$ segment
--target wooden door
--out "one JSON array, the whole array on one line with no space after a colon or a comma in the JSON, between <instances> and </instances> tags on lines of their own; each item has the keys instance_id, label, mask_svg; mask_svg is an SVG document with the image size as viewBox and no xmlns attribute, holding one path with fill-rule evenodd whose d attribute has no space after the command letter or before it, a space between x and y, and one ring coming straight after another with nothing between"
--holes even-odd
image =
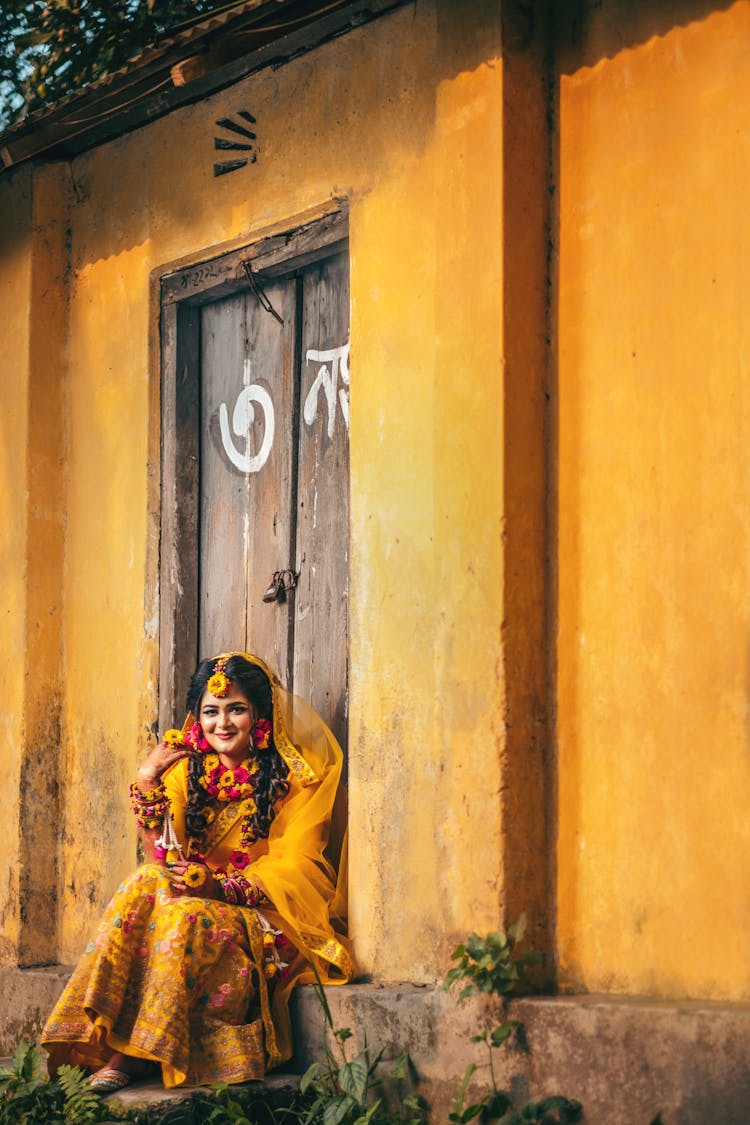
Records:
<instances>
[{"instance_id":1,"label":"wooden door","mask_svg":"<svg viewBox=\"0 0 750 1125\"><path fill-rule=\"evenodd\" d=\"M348 493L349 297L347 252L338 252L281 277L259 278L265 302L249 289L203 304L200 310L200 468L198 534L198 647L202 656L229 649L246 649L262 656L292 689L310 699L345 745L347 714L348 610ZM295 575L297 585L280 600L262 600L276 572L285 572L285 586Z\"/></svg>"}]
</instances>

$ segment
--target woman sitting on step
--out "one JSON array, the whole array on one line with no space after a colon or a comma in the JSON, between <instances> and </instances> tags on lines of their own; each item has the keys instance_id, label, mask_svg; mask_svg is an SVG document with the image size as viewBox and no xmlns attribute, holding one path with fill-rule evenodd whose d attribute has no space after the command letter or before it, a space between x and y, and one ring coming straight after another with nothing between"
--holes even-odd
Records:
<instances>
[{"instance_id":1,"label":"woman sitting on step","mask_svg":"<svg viewBox=\"0 0 750 1125\"><path fill-rule=\"evenodd\" d=\"M181 732L170 730L145 759L131 788L132 805L142 831L146 863L120 885L41 1034L53 1073L64 1061L93 1070L92 1085L102 1091L112 1091L159 1067L165 1086L254 1080L292 1055L288 1000L294 983L315 980L312 965L325 983L344 982L353 968L340 932L345 912L342 882L328 859L329 833L343 754L331 732L308 704L289 693L260 659L247 653L229 653L199 664L188 692L189 715Z\"/></svg>"}]
</instances>

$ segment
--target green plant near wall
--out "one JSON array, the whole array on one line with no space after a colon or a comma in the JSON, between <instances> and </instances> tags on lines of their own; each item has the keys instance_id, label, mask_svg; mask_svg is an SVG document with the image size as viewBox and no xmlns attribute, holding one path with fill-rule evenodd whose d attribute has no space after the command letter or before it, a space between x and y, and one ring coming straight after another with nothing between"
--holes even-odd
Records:
<instances>
[{"instance_id":1,"label":"green plant near wall","mask_svg":"<svg viewBox=\"0 0 750 1125\"><path fill-rule=\"evenodd\" d=\"M42 1054L38 1048L28 1043L20 1043L16 1049L10 1067L0 1069L0 1125L88 1125L110 1119L111 1115L101 1097L92 1090L84 1073L78 1067L62 1066L53 1080L47 1081Z\"/></svg>"},{"instance_id":2,"label":"green plant near wall","mask_svg":"<svg viewBox=\"0 0 750 1125\"><path fill-rule=\"evenodd\" d=\"M461 1125L476 1120L481 1125L570 1125L581 1120L582 1108L580 1103L558 1094L515 1108L510 1093L498 1087L494 1064L495 1052L515 1042L523 1047L523 1027L519 1020L507 1019L493 1027L488 1028L471 1037L471 1042L484 1044L487 1049L491 1087L478 1101L466 1104L469 1083L479 1067L475 1062L468 1065L448 1119L454 1125ZM448 972L443 987L448 990L460 984L459 1003L476 994L500 997L505 1015L510 997L528 990L526 970L541 959L534 951L518 952L517 947L524 935L526 922L523 915L507 932L495 931L483 937L473 934L455 949L451 959L456 963Z\"/></svg>"},{"instance_id":3,"label":"green plant near wall","mask_svg":"<svg viewBox=\"0 0 750 1125\"><path fill-rule=\"evenodd\" d=\"M275 1088L271 1090L258 1083L235 1085L217 1083L204 1090L198 1090L176 1104L156 1105L130 1109L126 1120L133 1125L222 1125L298 1125L306 1108L306 1100L296 1091L290 1095L290 1089Z\"/></svg>"},{"instance_id":4,"label":"green plant near wall","mask_svg":"<svg viewBox=\"0 0 750 1125\"><path fill-rule=\"evenodd\" d=\"M425 1100L412 1089L409 1057L404 1053L386 1068L383 1064L383 1050L372 1056L365 1040L364 1050L351 1059L348 1055L347 1042L353 1037L350 1028L336 1028L322 984L318 978L315 988L323 1013L325 1023L338 1053L337 1058L325 1036L325 1062L311 1064L301 1081L300 1090L304 1096L311 1096L312 1102L302 1119L306 1125L422 1125L427 1121Z\"/></svg>"},{"instance_id":5,"label":"green plant near wall","mask_svg":"<svg viewBox=\"0 0 750 1125\"><path fill-rule=\"evenodd\" d=\"M116 1100L104 1099L90 1087L87 1075L78 1067L61 1066L54 1080L47 1080L41 1050L27 1043L21 1043L17 1048L10 1067L0 1070L0 1125L93 1125L97 1123L128 1122L132 1125L195 1125L199 1122L208 1125L297 1125L307 1112L309 1101L295 1092L289 1099L282 1090L268 1090L256 1083L231 1087L221 1083L204 1091L197 1091L179 1103L128 1107L119 1106Z\"/></svg>"}]
</instances>

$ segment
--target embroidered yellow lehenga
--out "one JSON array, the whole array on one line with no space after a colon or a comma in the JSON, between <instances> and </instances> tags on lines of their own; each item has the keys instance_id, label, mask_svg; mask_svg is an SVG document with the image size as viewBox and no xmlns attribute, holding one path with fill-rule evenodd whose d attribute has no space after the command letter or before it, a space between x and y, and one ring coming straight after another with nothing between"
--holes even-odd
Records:
<instances>
[{"instance_id":1,"label":"embroidered yellow lehenga","mask_svg":"<svg viewBox=\"0 0 750 1125\"><path fill-rule=\"evenodd\" d=\"M144 864L118 888L41 1034L53 1072L64 1062L99 1068L117 1051L159 1063L165 1086L254 1080L292 1055L288 1002L294 984L313 980L312 963L325 983L342 983L352 975L352 965L345 939L345 853L335 870L336 831L334 806L342 767L342 753L333 735L310 705L287 691L259 658L239 653L266 671L272 686L274 743L289 769L289 793L279 802L268 838L259 840L248 850L250 864L245 873L259 880L271 905L254 909L201 898L173 895L166 868L158 863ZM209 866L222 867L240 843L241 819L236 803L229 803L215 816L198 845ZM185 846L184 812L187 800L187 761L182 759L164 776L176 837ZM269 981L264 970L273 931L279 931L274 948L287 965Z\"/></svg>"}]
</instances>

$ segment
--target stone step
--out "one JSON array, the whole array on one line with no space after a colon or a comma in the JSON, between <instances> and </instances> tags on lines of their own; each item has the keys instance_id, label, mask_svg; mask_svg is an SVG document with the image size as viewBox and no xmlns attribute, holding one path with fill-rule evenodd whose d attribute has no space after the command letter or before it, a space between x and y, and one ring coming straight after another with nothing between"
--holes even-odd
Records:
<instances>
[{"instance_id":1,"label":"stone step","mask_svg":"<svg viewBox=\"0 0 750 1125\"><path fill-rule=\"evenodd\" d=\"M185 1107L179 1118L180 1125L199 1125L199 1119L190 1113L190 1102L194 1093L212 1093L209 1086L183 1086L165 1089L161 1082L153 1078L135 1081L125 1089L105 1096L105 1101L130 1110L164 1106L168 1104ZM289 1105L299 1089L300 1074L283 1071L276 1071L265 1078L263 1082L237 1084L231 1089L241 1091L254 1087L268 1093L268 1100L276 1109ZM0 1068L11 1066L12 1057L0 1057ZM118 1125L114 1122L103 1122L103 1125Z\"/></svg>"},{"instance_id":2,"label":"stone step","mask_svg":"<svg viewBox=\"0 0 750 1125\"><path fill-rule=\"evenodd\" d=\"M106 1095L107 1101L116 1101L124 1106L149 1106L171 1102L188 1101L194 1092L210 1093L210 1086L182 1086L165 1089L159 1080L149 1079L136 1081L121 1091ZM297 1092L301 1076L296 1074L277 1072L270 1075L262 1082L238 1084L231 1089L243 1090L254 1087L271 1092L275 1098L280 1097L282 1093L288 1091L290 1096Z\"/></svg>"}]
</instances>

